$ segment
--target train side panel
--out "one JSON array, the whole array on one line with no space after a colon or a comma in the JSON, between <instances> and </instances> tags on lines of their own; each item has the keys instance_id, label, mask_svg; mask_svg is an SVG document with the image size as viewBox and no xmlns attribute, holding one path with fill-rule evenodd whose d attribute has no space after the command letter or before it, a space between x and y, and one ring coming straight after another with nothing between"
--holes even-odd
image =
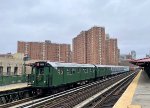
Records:
<instances>
[{"instance_id":1,"label":"train side panel","mask_svg":"<svg viewBox=\"0 0 150 108\"><path fill-rule=\"evenodd\" d=\"M78 70L78 68L72 67L65 67L64 70L65 70L64 75L63 83L62 84L72 83L77 81L80 80L80 74Z\"/></svg>"},{"instance_id":2,"label":"train side panel","mask_svg":"<svg viewBox=\"0 0 150 108\"><path fill-rule=\"evenodd\" d=\"M68 84L87 81L91 79L102 77L104 77L108 76L112 74L115 74L125 72L129 70L129 68L128 67L120 66L99 65L84 64L68 63L59 63L53 62L55 63L47 62L36 62L33 67L31 75L29 76L30 81L29 81L33 86L34 87L55 87L63 85Z\"/></svg>"},{"instance_id":3,"label":"train side panel","mask_svg":"<svg viewBox=\"0 0 150 108\"><path fill-rule=\"evenodd\" d=\"M57 68L59 69L52 68L51 73L52 71L52 86L57 86L63 84L63 77L64 71L63 73L63 68Z\"/></svg>"}]
</instances>

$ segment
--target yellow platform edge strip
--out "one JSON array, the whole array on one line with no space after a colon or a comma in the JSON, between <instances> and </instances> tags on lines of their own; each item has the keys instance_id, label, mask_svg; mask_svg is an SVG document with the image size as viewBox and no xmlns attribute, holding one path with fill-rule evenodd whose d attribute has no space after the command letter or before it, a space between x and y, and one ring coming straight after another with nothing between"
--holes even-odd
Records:
<instances>
[{"instance_id":1,"label":"yellow platform edge strip","mask_svg":"<svg viewBox=\"0 0 150 108\"><path fill-rule=\"evenodd\" d=\"M138 84L138 83L142 70L140 70L140 72L138 74L133 80L126 90L122 95L120 98L113 107L114 108L141 108L141 106L139 105L131 105L133 96L135 92L136 88Z\"/></svg>"}]
</instances>

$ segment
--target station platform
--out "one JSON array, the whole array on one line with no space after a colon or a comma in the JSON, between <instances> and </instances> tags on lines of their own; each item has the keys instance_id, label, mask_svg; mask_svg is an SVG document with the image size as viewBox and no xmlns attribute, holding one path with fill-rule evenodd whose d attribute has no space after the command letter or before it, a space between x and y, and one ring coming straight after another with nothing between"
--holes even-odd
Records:
<instances>
[{"instance_id":1,"label":"station platform","mask_svg":"<svg viewBox=\"0 0 150 108\"><path fill-rule=\"evenodd\" d=\"M132 82L128 87L121 97L120 98L116 103L113 108L150 108L150 80L148 76L145 71L140 70L140 71L137 76L136 76Z\"/></svg>"},{"instance_id":2,"label":"station platform","mask_svg":"<svg viewBox=\"0 0 150 108\"><path fill-rule=\"evenodd\" d=\"M17 89L29 87L30 86L26 84L28 83L16 83L18 84L13 84L2 86L0 86L0 92L12 90Z\"/></svg>"}]
</instances>

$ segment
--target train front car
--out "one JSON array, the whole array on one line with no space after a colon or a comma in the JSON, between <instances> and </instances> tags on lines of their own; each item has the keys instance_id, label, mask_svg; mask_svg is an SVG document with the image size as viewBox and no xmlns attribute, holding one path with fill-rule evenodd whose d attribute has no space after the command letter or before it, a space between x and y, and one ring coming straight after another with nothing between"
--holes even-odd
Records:
<instances>
[{"instance_id":1,"label":"train front car","mask_svg":"<svg viewBox=\"0 0 150 108\"><path fill-rule=\"evenodd\" d=\"M82 64L72 63L68 63L52 62L47 61L43 62L37 62L32 65L32 71L30 76L29 74L28 81L30 85L31 83L32 87L39 88L49 88L49 87L53 88L65 86L70 85L68 86L75 84L88 82L91 78L91 80L95 78L95 66L90 64Z\"/></svg>"},{"instance_id":2,"label":"train front car","mask_svg":"<svg viewBox=\"0 0 150 108\"><path fill-rule=\"evenodd\" d=\"M50 65L48 63L44 62L36 62L32 65L32 69L31 73L28 77L28 84L32 85L32 87L40 87L38 88L43 87L49 87L51 84L51 70L50 72L51 68Z\"/></svg>"}]
</instances>

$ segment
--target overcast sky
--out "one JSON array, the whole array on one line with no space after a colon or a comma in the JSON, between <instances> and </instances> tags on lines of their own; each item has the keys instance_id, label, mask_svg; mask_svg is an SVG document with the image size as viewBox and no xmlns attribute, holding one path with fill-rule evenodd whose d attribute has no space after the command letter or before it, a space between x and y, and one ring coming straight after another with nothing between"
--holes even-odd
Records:
<instances>
[{"instance_id":1,"label":"overcast sky","mask_svg":"<svg viewBox=\"0 0 150 108\"><path fill-rule=\"evenodd\" d=\"M71 44L73 38L79 34L82 30L86 30L90 29L93 25L100 26L104 26L106 30L106 33L109 33L111 37L118 39L118 46L120 49L122 54L128 53L132 50L135 50L137 53L137 57L140 58L145 57L145 53L149 53L150 49L150 0L0 0L0 47L0 53L5 53L10 52L15 53L17 49L17 40L28 41L39 41L50 40L57 43L67 43Z\"/></svg>"}]
</instances>

